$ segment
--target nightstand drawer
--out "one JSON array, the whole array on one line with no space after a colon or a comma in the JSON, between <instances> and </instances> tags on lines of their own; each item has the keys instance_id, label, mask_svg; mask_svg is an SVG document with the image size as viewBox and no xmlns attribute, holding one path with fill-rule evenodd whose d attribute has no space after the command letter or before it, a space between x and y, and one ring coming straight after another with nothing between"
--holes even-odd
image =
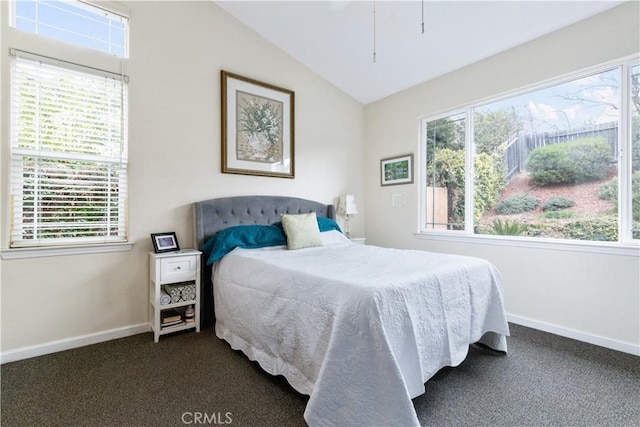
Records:
<instances>
[{"instance_id":1,"label":"nightstand drawer","mask_svg":"<svg viewBox=\"0 0 640 427\"><path fill-rule=\"evenodd\" d=\"M196 265L196 256L184 256L182 257L175 257L163 259L161 263L160 280L162 282L175 282L191 280L195 279Z\"/></svg>"}]
</instances>

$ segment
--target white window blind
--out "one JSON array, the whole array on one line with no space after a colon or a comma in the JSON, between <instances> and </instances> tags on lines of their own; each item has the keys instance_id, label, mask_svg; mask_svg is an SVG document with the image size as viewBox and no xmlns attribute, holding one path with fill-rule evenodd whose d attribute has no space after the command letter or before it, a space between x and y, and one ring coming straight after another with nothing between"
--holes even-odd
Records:
<instances>
[{"instance_id":1,"label":"white window blind","mask_svg":"<svg viewBox=\"0 0 640 427\"><path fill-rule=\"evenodd\" d=\"M127 239L127 86L122 76L59 62L54 63L18 51L12 59L11 76L11 247L121 242Z\"/></svg>"}]
</instances>

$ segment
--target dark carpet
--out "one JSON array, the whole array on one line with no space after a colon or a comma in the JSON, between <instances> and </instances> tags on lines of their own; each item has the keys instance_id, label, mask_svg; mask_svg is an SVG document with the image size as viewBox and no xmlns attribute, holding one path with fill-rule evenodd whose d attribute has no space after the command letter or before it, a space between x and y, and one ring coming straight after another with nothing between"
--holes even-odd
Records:
<instances>
[{"instance_id":1,"label":"dark carpet","mask_svg":"<svg viewBox=\"0 0 640 427\"><path fill-rule=\"evenodd\" d=\"M194 425L276 426L304 426L303 412L308 398L294 391L282 377L273 377L263 372L259 366L215 337L210 327L199 333L188 332L165 336L156 345L150 333L1 365L1 426L171 426ZM426 393L413 401L423 426L640 426L640 357L622 353L511 324L511 336L508 340L509 354L505 356L480 346L473 345L466 360L459 367L442 369L426 385Z\"/></svg>"}]
</instances>

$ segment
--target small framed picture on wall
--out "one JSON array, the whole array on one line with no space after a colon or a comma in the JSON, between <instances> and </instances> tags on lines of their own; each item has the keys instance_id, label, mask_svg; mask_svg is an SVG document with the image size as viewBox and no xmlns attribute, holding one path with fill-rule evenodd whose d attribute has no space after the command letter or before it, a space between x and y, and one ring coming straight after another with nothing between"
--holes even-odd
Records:
<instances>
[{"instance_id":1,"label":"small framed picture on wall","mask_svg":"<svg viewBox=\"0 0 640 427\"><path fill-rule=\"evenodd\" d=\"M406 155L383 159L381 161L381 185L384 186L391 185L408 184L413 183L413 154L408 154Z\"/></svg>"}]
</instances>

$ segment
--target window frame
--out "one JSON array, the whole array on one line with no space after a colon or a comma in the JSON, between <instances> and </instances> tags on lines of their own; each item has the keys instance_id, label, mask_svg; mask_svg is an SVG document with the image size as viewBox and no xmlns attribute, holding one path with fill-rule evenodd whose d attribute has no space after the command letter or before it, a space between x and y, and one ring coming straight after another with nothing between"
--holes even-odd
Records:
<instances>
[{"instance_id":1,"label":"window frame","mask_svg":"<svg viewBox=\"0 0 640 427\"><path fill-rule=\"evenodd\" d=\"M418 230L429 234L436 233L435 228L431 230L421 229L422 226L426 226L427 222L427 187L426 183L427 179L427 170L426 166L427 150L426 122L431 122L446 118L462 115L464 116L465 140L465 153L470 149L470 143L469 132L471 131L467 107L450 110L421 120L420 124L421 134L421 150L419 150L420 175L420 179L421 189L420 187L421 199L420 205L421 212L420 217L421 217ZM440 233L446 234L463 235L467 235L469 226L468 222L466 204L465 205L465 217L463 223L464 229L460 230L445 230ZM470 161L465 154L465 168L464 174L465 178L465 204L467 195L470 190L468 185L469 179Z\"/></svg>"},{"instance_id":2,"label":"window frame","mask_svg":"<svg viewBox=\"0 0 640 427\"><path fill-rule=\"evenodd\" d=\"M119 58L129 58L129 46L130 12L127 8L115 2L107 0L105 1L95 0L58 0L58 1L70 3L77 3L76 7L86 11L100 10L107 14L116 16L126 21L123 42L123 55L118 55L106 52L102 50L88 47L74 43L68 43L59 39L30 32L17 29L17 7L16 2L20 0L9 0L8 24L12 29L34 35L40 38L54 40L58 43L62 43L97 52L102 54ZM38 24L42 26L47 24Z\"/></svg>"},{"instance_id":3,"label":"window frame","mask_svg":"<svg viewBox=\"0 0 640 427\"><path fill-rule=\"evenodd\" d=\"M0 60L2 89L1 108L7 112L11 111L10 103L11 93L11 59L8 53L13 49L41 56L50 57L53 63L66 63L72 70L76 64L82 68L95 69L122 76L124 85L128 83L128 77L125 73L129 57L118 57L86 47L78 46L19 30L11 26L11 13L13 6L12 2L0 2L0 11L2 39L1 48L6 54L4 60ZM12 169L11 142L9 137L11 133L10 114L6 113L2 118L2 201L2 214L3 218L0 255L2 259L13 259L112 252L129 251L133 248L133 243L130 239L128 212L126 208L123 220L125 231L125 240L119 241L50 244L45 246L9 247L11 236L11 228L10 190ZM127 17L127 27L130 23L128 9L116 3L80 0L80 2ZM128 197L131 178L127 178L127 187L123 192ZM125 111L128 116L130 102L126 101ZM127 29L127 53L129 28ZM128 127L125 136L128 140Z\"/></svg>"},{"instance_id":4,"label":"window frame","mask_svg":"<svg viewBox=\"0 0 640 427\"><path fill-rule=\"evenodd\" d=\"M463 105L423 117L419 119L419 160L420 176L418 196L418 217L417 232L413 235L419 239L514 246L533 248L639 256L640 239L632 239L631 226L632 222L631 213L631 121L632 107L629 92L630 72L632 68L640 63L640 56L632 55L576 71L467 103ZM618 160L621 167L618 173L618 241L614 242L593 241L521 236L500 236L475 233L473 213L475 209L473 160L474 156L473 137L473 125L474 109L492 103L498 102L521 95L617 68L620 74L620 94L621 110L626 109L619 117L618 137L621 142L618 154ZM466 121L465 146L465 230L434 230L426 228L426 181L426 161L427 139L425 132L427 122L455 115L464 113Z\"/></svg>"}]
</instances>

